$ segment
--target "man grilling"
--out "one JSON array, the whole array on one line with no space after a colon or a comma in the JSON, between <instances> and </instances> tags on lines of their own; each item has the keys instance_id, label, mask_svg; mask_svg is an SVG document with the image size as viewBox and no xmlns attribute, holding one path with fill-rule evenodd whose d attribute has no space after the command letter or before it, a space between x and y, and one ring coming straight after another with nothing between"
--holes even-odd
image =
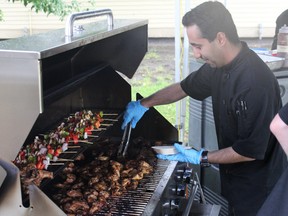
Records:
<instances>
[{"instance_id":1,"label":"man grilling","mask_svg":"<svg viewBox=\"0 0 288 216\"><path fill-rule=\"evenodd\" d=\"M175 143L175 147L179 153L174 155L157 155L159 159L173 160L195 164L207 164L212 163L219 164L221 180L222 195L229 201L229 215L244 216L256 215L258 210L270 192L287 165L287 159L281 147L269 129L269 124L282 105L278 83L273 74L264 62L252 51L248 47L246 43L239 40L236 28L230 13L221 3L209 1L201 4L185 14L182 21L193 49L194 57L203 59L206 63L199 69L180 82L171 85L141 100L130 102L127 106L124 116L123 129L130 121L133 128L149 108L153 106L172 103L182 99L187 96L201 101L212 95L213 110L219 150L215 151L197 150L192 149L188 150Z\"/></svg>"}]
</instances>

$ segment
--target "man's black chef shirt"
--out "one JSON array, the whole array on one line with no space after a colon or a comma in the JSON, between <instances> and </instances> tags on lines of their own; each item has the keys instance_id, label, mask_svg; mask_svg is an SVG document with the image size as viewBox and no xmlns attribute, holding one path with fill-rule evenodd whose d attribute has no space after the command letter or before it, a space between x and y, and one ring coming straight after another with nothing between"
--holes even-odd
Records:
<instances>
[{"instance_id":1,"label":"man's black chef shirt","mask_svg":"<svg viewBox=\"0 0 288 216\"><path fill-rule=\"evenodd\" d=\"M287 103L284 105L285 106L280 109L282 110L279 110L279 115L282 121L287 125L288 125L288 103Z\"/></svg>"},{"instance_id":2,"label":"man's black chef shirt","mask_svg":"<svg viewBox=\"0 0 288 216\"><path fill-rule=\"evenodd\" d=\"M287 163L287 159L282 149L275 138L270 132L269 125L281 106L281 100L278 83L274 75L263 61L252 51L248 48L246 43L242 42L242 50L234 60L229 64L221 68L212 68L209 64L205 64L197 71L191 74L181 82L181 86L188 95L195 99L202 100L212 95L212 101L214 117L219 149L231 147L239 154L248 157L257 159L255 161L230 164L223 164L219 165L220 169L222 193L228 201L240 215L248 215L252 212L255 215L258 210L284 169Z\"/></svg>"}]
</instances>

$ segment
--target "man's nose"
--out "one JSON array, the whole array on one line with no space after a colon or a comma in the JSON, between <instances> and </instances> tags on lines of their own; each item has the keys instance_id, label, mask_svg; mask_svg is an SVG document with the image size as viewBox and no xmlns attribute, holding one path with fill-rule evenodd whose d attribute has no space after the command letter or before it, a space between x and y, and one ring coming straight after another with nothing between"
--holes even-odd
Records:
<instances>
[{"instance_id":1,"label":"man's nose","mask_svg":"<svg viewBox=\"0 0 288 216\"><path fill-rule=\"evenodd\" d=\"M196 59L197 59L201 58L201 54L200 51L196 50L198 49L193 49L193 54Z\"/></svg>"}]
</instances>

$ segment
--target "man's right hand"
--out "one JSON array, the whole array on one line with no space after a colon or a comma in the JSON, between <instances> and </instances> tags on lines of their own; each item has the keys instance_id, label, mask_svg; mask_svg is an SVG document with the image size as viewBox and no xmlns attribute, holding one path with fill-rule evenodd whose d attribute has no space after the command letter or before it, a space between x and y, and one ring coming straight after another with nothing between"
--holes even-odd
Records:
<instances>
[{"instance_id":1,"label":"man's right hand","mask_svg":"<svg viewBox=\"0 0 288 216\"><path fill-rule=\"evenodd\" d=\"M131 127L134 128L135 128L137 123L142 117L147 110L149 110L149 108L147 108L141 105L140 100L136 101L132 101L127 105L126 110L124 114L124 120L121 127L123 129L126 127L129 122L131 122Z\"/></svg>"},{"instance_id":2,"label":"man's right hand","mask_svg":"<svg viewBox=\"0 0 288 216\"><path fill-rule=\"evenodd\" d=\"M202 149L199 151L198 151L194 149L186 149L181 145L177 143L174 143L174 145L175 149L179 152L177 154L169 155L157 154L157 158L165 160L178 161L183 162L187 162L193 164L200 164L201 160L201 156L204 149Z\"/></svg>"}]
</instances>

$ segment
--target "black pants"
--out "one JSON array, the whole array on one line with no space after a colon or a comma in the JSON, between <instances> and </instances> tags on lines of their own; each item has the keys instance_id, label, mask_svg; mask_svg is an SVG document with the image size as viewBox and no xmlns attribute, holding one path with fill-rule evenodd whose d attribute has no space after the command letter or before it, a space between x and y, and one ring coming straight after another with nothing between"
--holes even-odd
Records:
<instances>
[{"instance_id":1,"label":"black pants","mask_svg":"<svg viewBox=\"0 0 288 216\"><path fill-rule=\"evenodd\" d=\"M235 212L233 207L229 204L228 207L228 216L236 216Z\"/></svg>"},{"instance_id":2,"label":"black pants","mask_svg":"<svg viewBox=\"0 0 288 216\"><path fill-rule=\"evenodd\" d=\"M268 216L266 215L273 216L284 216L288 215L288 204L287 206L288 200L288 168L286 168L286 169L274 187L272 191L260 209L257 214L257 216Z\"/></svg>"}]
</instances>

